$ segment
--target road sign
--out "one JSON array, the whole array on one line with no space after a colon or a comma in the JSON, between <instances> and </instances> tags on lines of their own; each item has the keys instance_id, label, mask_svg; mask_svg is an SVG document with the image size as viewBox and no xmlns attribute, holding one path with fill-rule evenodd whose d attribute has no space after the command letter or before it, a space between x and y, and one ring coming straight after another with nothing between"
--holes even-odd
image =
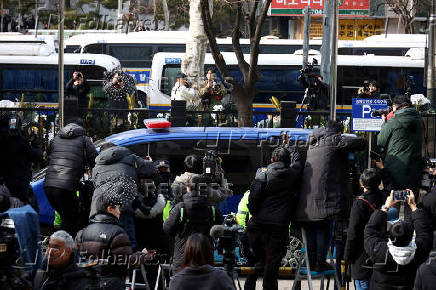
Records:
<instances>
[{"instance_id":1,"label":"road sign","mask_svg":"<svg viewBox=\"0 0 436 290\"><path fill-rule=\"evenodd\" d=\"M374 110L387 109L388 107L386 100L372 99L360 99L354 98L352 101L352 131L374 131L372 132L380 131L383 120L379 117L373 117Z\"/></svg>"},{"instance_id":2,"label":"road sign","mask_svg":"<svg viewBox=\"0 0 436 290\"><path fill-rule=\"evenodd\" d=\"M323 13L324 5L326 0L272 0L268 13L269 16L288 16L303 15L304 9L308 5L311 9L311 14L316 15L322 15ZM343 0L339 7L339 16L352 16L365 17L369 16L370 0Z\"/></svg>"}]
</instances>

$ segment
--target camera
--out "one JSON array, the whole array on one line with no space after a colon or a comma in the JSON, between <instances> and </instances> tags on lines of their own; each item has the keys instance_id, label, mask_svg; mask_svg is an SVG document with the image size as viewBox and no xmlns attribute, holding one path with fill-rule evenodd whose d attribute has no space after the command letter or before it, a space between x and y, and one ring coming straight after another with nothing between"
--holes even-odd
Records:
<instances>
[{"instance_id":1,"label":"camera","mask_svg":"<svg viewBox=\"0 0 436 290\"><path fill-rule=\"evenodd\" d=\"M207 150L204 157L203 158L203 174L204 176L209 178L212 182L216 182L221 181L221 175L222 171L221 166L221 161L219 157L215 151L213 150Z\"/></svg>"},{"instance_id":2,"label":"camera","mask_svg":"<svg viewBox=\"0 0 436 290\"><path fill-rule=\"evenodd\" d=\"M216 249L217 249L219 253L223 255L224 270L229 273L233 271L234 266L236 262L235 247L238 246L239 234L243 232L243 227L237 225L234 215L230 214L225 217L222 225L215 225L211 228L210 233L210 237L217 239Z\"/></svg>"},{"instance_id":3,"label":"camera","mask_svg":"<svg viewBox=\"0 0 436 290\"><path fill-rule=\"evenodd\" d=\"M81 79L79 78L83 78L83 74L81 72L77 72L75 79L76 80Z\"/></svg>"},{"instance_id":4,"label":"camera","mask_svg":"<svg viewBox=\"0 0 436 290\"><path fill-rule=\"evenodd\" d=\"M366 92L370 92L370 87L369 89L370 82L369 80L365 80L363 84L363 91Z\"/></svg>"},{"instance_id":5,"label":"camera","mask_svg":"<svg viewBox=\"0 0 436 290\"><path fill-rule=\"evenodd\" d=\"M387 115L391 112L390 111L389 109L380 109L378 110L374 110L373 112L373 116L376 117L381 117L383 115Z\"/></svg>"},{"instance_id":6,"label":"camera","mask_svg":"<svg viewBox=\"0 0 436 290\"><path fill-rule=\"evenodd\" d=\"M408 195L408 191L406 190L396 190L398 191L394 191L394 200L400 200L402 201L407 200Z\"/></svg>"}]
</instances>

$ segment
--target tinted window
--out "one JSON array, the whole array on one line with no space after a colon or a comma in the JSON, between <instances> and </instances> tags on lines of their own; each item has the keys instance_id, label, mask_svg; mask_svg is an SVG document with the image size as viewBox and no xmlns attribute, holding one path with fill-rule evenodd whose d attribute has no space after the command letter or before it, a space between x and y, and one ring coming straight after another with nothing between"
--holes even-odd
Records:
<instances>
[{"instance_id":1,"label":"tinted window","mask_svg":"<svg viewBox=\"0 0 436 290\"><path fill-rule=\"evenodd\" d=\"M161 45L155 46L154 52L156 53L159 52L185 52L186 50L185 44L178 44L176 45Z\"/></svg>"},{"instance_id":2,"label":"tinted window","mask_svg":"<svg viewBox=\"0 0 436 290\"><path fill-rule=\"evenodd\" d=\"M176 80L177 73L181 72L181 70L180 66L174 65L175 66L167 65L163 67L163 74L161 80L161 91L166 94L171 96L171 91L177 79Z\"/></svg>"},{"instance_id":3,"label":"tinted window","mask_svg":"<svg viewBox=\"0 0 436 290\"><path fill-rule=\"evenodd\" d=\"M36 69L28 66L23 66L19 68L3 68L1 71L1 82L2 98L13 101L21 99L21 90L23 90L26 102L56 102L58 99L57 89L58 91L58 74L57 67L47 68L40 68ZM69 78L72 72L66 69L64 75L65 85Z\"/></svg>"},{"instance_id":4,"label":"tinted window","mask_svg":"<svg viewBox=\"0 0 436 290\"><path fill-rule=\"evenodd\" d=\"M64 49L64 53L80 53L80 49L81 49L80 45L69 45Z\"/></svg>"},{"instance_id":5,"label":"tinted window","mask_svg":"<svg viewBox=\"0 0 436 290\"><path fill-rule=\"evenodd\" d=\"M84 47L84 53L97 54L104 54L106 53L106 49L105 44L97 43L99 44L91 44Z\"/></svg>"},{"instance_id":6,"label":"tinted window","mask_svg":"<svg viewBox=\"0 0 436 290\"><path fill-rule=\"evenodd\" d=\"M130 45L109 45L109 54L114 57L118 59L123 67L151 67L153 54L151 45L135 44Z\"/></svg>"}]
</instances>

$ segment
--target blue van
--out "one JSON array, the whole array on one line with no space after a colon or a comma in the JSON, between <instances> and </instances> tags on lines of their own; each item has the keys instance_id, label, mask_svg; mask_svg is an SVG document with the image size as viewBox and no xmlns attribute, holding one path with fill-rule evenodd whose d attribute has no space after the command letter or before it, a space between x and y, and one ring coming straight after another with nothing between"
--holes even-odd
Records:
<instances>
[{"instance_id":1,"label":"blue van","mask_svg":"<svg viewBox=\"0 0 436 290\"><path fill-rule=\"evenodd\" d=\"M178 175L184 171L183 162L185 157L190 154L196 154L203 155L206 150L215 150L223 161L222 165L227 179L232 185L234 196L230 197L222 207L222 213L235 212L241 196L249 187L257 168L268 164L273 149L282 142L281 134L287 133L291 142L297 145L304 154L306 150L306 143L311 130L307 129L285 128L246 128L224 127L174 127L165 129L142 129L132 130L110 136L95 143L97 147L105 142L111 142L117 145L127 147L135 154L142 157L149 155L155 160L165 159L170 162L172 175ZM41 223L53 224L54 216L54 211L44 194L43 185L45 171L44 169L35 175L31 184L39 202Z\"/></svg>"}]
</instances>

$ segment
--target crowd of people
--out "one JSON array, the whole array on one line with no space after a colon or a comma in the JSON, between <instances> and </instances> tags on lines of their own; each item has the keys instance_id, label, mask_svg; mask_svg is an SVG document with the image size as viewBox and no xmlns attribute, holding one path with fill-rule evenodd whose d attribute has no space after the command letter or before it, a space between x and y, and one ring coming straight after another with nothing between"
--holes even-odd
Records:
<instances>
[{"instance_id":1,"label":"crowd of people","mask_svg":"<svg viewBox=\"0 0 436 290\"><path fill-rule=\"evenodd\" d=\"M244 289L255 289L259 276L263 276L263 289L278 289L278 271L289 244L290 230L301 229L302 236L306 238L308 261L305 266L315 272L336 271L325 259L332 244L336 247L336 265L343 261L350 266L356 289L431 289L436 279L433 248L433 233L436 229L436 188L420 198L421 140L423 130L420 116L406 96L397 96L393 101L393 116L388 120L386 116L376 143L385 149L384 160L374 160L374 168L364 169L356 185L350 173L355 155L366 149L367 143L364 138L343 134L344 128L340 121L328 121L323 128L314 129L309 137L304 160L300 149L285 141L273 150L269 165L259 169L239 205L236 222L246 230L237 229L240 252L255 271L246 277ZM46 197L59 216L55 231L50 237L44 259L32 266L26 279L29 289L125 289L127 276L134 267L146 267L148 285L154 288L159 264L171 264L170 289L235 289L233 275L214 266L214 257L216 226L224 223L219 204L232 195L218 157L212 154L204 157L192 153L184 159L185 172L173 178L168 160L155 160L150 156L137 156L128 149L112 143L104 143L97 149L87 136L82 119L72 118L58 133L51 144L44 184ZM34 217L39 209L29 186L32 162L36 162L42 157L34 131L21 132L19 115L2 115L1 124L2 172L3 183L0 199L2 218L17 219L17 208ZM2 289L16 288L7 275L0 283ZM19 237L22 222L16 222L15 226ZM227 227L219 228L218 233L234 230ZM1 270L11 267L0 262ZM336 269L338 278L344 273ZM404 207L404 216L397 213Z\"/></svg>"}]
</instances>

